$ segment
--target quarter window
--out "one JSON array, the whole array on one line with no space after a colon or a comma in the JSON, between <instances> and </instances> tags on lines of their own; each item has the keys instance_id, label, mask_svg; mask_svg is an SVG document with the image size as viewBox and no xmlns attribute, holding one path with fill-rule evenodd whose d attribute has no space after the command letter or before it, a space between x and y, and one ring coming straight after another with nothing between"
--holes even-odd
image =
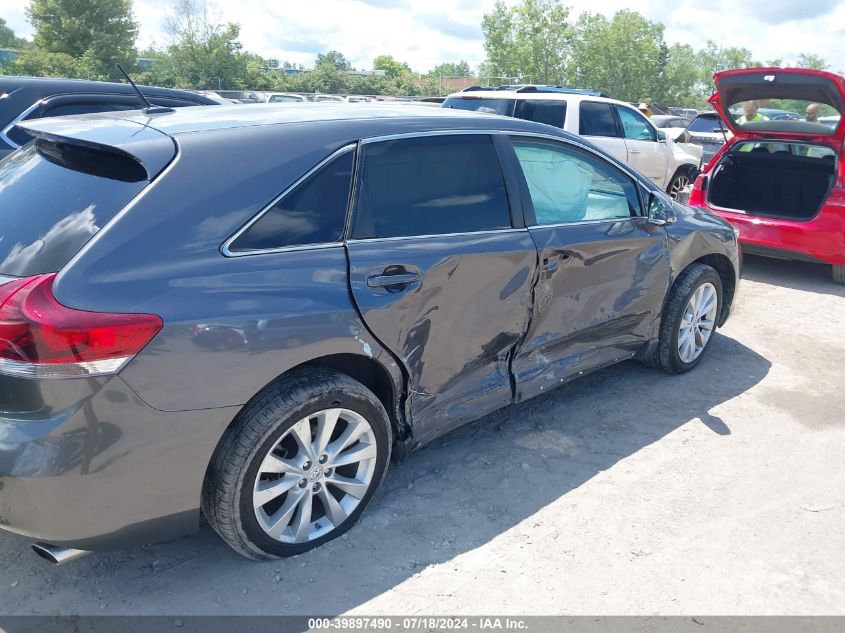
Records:
<instances>
[{"instance_id":1,"label":"quarter window","mask_svg":"<svg viewBox=\"0 0 845 633\"><path fill-rule=\"evenodd\" d=\"M524 100L517 100L514 116L518 118L546 124L554 126L558 128L562 128L565 120L567 103L563 101Z\"/></svg>"},{"instance_id":2,"label":"quarter window","mask_svg":"<svg viewBox=\"0 0 845 633\"><path fill-rule=\"evenodd\" d=\"M229 251L236 252L276 249L292 246L337 242L342 237L348 201L354 161L354 151L345 152L322 167L277 202L229 246Z\"/></svg>"},{"instance_id":3,"label":"quarter window","mask_svg":"<svg viewBox=\"0 0 845 633\"><path fill-rule=\"evenodd\" d=\"M629 108L616 106L621 122L625 138L630 140L651 141L656 141L657 139L655 130L645 117L639 113Z\"/></svg>"},{"instance_id":4,"label":"quarter window","mask_svg":"<svg viewBox=\"0 0 845 633\"><path fill-rule=\"evenodd\" d=\"M580 103L579 114L580 112L579 133L586 136L619 137L616 121L616 118L611 105L607 103L584 101Z\"/></svg>"},{"instance_id":5,"label":"quarter window","mask_svg":"<svg viewBox=\"0 0 845 633\"><path fill-rule=\"evenodd\" d=\"M377 238L473 232L511 227L510 213L503 176L497 153L491 136L480 135L450 135L417 137L368 144L364 146L353 236L357 238Z\"/></svg>"},{"instance_id":6,"label":"quarter window","mask_svg":"<svg viewBox=\"0 0 845 633\"><path fill-rule=\"evenodd\" d=\"M613 166L600 158L573 148L548 142L513 139L513 145L524 175L534 209L536 224L544 225L596 220L610 220L628 218L640 214L640 204L635 183Z\"/></svg>"}]
</instances>

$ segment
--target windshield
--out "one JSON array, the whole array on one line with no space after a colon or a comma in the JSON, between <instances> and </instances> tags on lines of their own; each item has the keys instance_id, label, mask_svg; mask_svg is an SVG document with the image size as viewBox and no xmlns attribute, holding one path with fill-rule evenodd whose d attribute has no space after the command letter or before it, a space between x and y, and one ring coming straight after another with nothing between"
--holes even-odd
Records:
<instances>
[{"instance_id":1,"label":"windshield","mask_svg":"<svg viewBox=\"0 0 845 633\"><path fill-rule=\"evenodd\" d=\"M720 133L721 129L720 122L717 116L699 116L694 119L687 128L688 132L715 133Z\"/></svg>"},{"instance_id":2,"label":"windshield","mask_svg":"<svg viewBox=\"0 0 845 633\"><path fill-rule=\"evenodd\" d=\"M471 97L450 97L445 100L442 107L447 108L475 111L509 116L513 116L515 101L514 99L506 99Z\"/></svg>"},{"instance_id":3,"label":"windshield","mask_svg":"<svg viewBox=\"0 0 845 633\"><path fill-rule=\"evenodd\" d=\"M48 146L39 141L31 143L0 161L0 275L23 277L58 271L148 183L126 169L120 158L91 150L69 148L65 146Z\"/></svg>"}]
</instances>

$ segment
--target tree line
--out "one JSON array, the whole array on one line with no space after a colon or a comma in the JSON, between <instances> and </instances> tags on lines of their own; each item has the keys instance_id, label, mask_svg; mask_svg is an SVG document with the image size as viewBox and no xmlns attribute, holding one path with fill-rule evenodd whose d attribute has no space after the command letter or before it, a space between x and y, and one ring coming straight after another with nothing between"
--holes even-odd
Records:
<instances>
[{"instance_id":1,"label":"tree line","mask_svg":"<svg viewBox=\"0 0 845 633\"><path fill-rule=\"evenodd\" d=\"M523 0L510 7L501 0L482 20L486 61L476 70L465 61L443 63L421 74L388 54L373 59L373 69L383 71L382 76L352 74L353 66L340 51L328 51L318 55L309 73L287 61L266 58L244 49L238 24L220 21L202 0L175 0L166 20L166 42L141 51L136 48L139 25L134 18L132 0L31 0L26 13L35 33L32 42L18 37L0 17L0 47L19 50L20 56L0 68L6 74L122 80L116 63L123 64L137 82L160 86L195 89L242 89L353 94L438 95L452 91L442 77L476 76L478 82L555 84L598 90L624 100L702 108L712 91L712 73L723 69L765 65L781 66L785 60L756 60L747 48L721 46L709 40L701 48L665 42L664 26L628 9L609 17L596 13L583 13L575 19L563 0ZM804 67L827 69L827 62L814 54L803 54L788 63Z\"/></svg>"}]
</instances>

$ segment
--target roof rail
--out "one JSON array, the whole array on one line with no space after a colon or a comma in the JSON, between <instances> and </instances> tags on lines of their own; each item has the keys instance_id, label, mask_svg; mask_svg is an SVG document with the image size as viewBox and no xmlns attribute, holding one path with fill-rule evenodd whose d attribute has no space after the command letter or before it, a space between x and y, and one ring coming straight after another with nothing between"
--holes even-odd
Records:
<instances>
[{"instance_id":1,"label":"roof rail","mask_svg":"<svg viewBox=\"0 0 845 633\"><path fill-rule=\"evenodd\" d=\"M577 94L607 98L612 98L608 94L598 91L583 89L579 89L560 86L544 85L525 85L508 88L520 93L554 93Z\"/></svg>"},{"instance_id":2,"label":"roof rail","mask_svg":"<svg viewBox=\"0 0 845 633\"><path fill-rule=\"evenodd\" d=\"M461 90L461 92L484 91L493 91L498 89L497 87L493 86L472 85Z\"/></svg>"}]
</instances>

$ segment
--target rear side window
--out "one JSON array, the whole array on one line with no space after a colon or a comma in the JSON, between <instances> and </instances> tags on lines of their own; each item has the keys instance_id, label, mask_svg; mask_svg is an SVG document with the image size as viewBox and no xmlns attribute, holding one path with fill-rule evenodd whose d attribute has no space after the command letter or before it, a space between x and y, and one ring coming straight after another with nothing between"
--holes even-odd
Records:
<instances>
[{"instance_id":1,"label":"rear side window","mask_svg":"<svg viewBox=\"0 0 845 633\"><path fill-rule=\"evenodd\" d=\"M615 116L611 105L607 103L600 103L596 102L582 101L580 105L579 114L580 112L579 134L587 136L619 137Z\"/></svg>"},{"instance_id":2,"label":"rear side window","mask_svg":"<svg viewBox=\"0 0 845 633\"><path fill-rule=\"evenodd\" d=\"M375 238L460 233L506 228L511 226L510 213L503 176L497 153L491 137L481 134L432 136L373 143L364 146L354 232L355 238Z\"/></svg>"},{"instance_id":3,"label":"rear side window","mask_svg":"<svg viewBox=\"0 0 845 633\"><path fill-rule=\"evenodd\" d=\"M484 98L470 97L451 97L446 99L442 106L445 108L458 109L510 116L513 116L515 100L511 99Z\"/></svg>"},{"instance_id":4,"label":"rear side window","mask_svg":"<svg viewBox=\"0 0 845 633\"><path fill-rule=\"evenodd\" d=\"M514 116L521 119L529 120L562 128L565 120L567 103L563 101L520 100L518 100L517 103Z\"/></svg>"},{"instance_id":5,"label":"rear side window","mask_svg":"<svg viewBox=\"0 0 845 633\"><path fill-rule=\"evenodd\" d=\"M244 252L275 249L293 246L336 242L342 237L349 196L354 160L354 152L351 148L321 167L288 192L229 245L229 252Z\"/></svg>"},{"instance_id":6,"label":"rear side window","mask_svg":"<svg viewBox=\"0 0 845 633\"><path fill-rule=\"evenodd\" d=\"M0 274L21 277L58 271L146 185L147 181L140 178L139 166L126 159L90 150L47 144L34 144L11 154L0 163Z\"/></svg>"}]
</instances>

